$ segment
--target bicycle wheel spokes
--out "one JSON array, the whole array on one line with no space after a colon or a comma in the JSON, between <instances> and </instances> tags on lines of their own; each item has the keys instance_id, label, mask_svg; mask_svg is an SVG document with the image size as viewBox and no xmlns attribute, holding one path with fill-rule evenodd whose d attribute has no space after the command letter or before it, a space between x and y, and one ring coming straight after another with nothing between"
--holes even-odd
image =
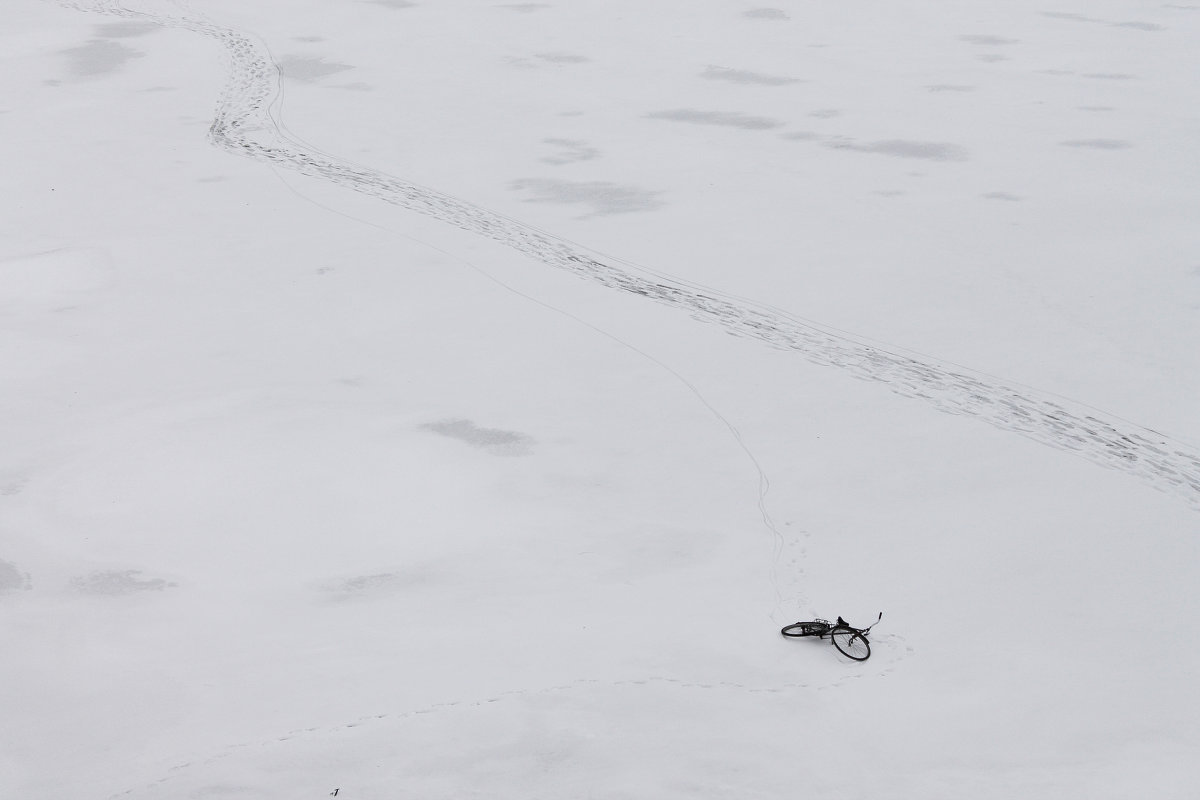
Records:
<instances>
[{"instance_id":1,"label":"bicycle wheel spokes","mask_svg":"<svg viewBox=\"0 0 1200 800\"><path fill-rule=\"evenodd\" d=\"M865 661L870 655L870 646L868 640L858 632L846 629L837 629L832 632L832 639L834 644L841 653L856 661Z\"/></svg>"}]
</instances>

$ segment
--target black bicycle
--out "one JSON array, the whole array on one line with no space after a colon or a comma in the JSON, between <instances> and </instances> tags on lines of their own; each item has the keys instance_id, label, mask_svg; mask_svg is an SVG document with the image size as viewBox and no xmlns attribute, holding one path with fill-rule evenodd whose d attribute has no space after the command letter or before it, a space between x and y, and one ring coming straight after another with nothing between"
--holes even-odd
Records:
<instances>
[{"instance_id":1,"label":"black bicycle","mask_svg":"<svg viewBox=\"0 0 1200 800\"><path fill-rule=\"evenodd\" d=\"M868 635L872 627L882 619L882 611L875 622L863 630L850 626L840 615L835 623L822 619L794 623L781 629L781 634L787 637L796 638L816 636L822 639L829 636L834 646L844 655L856 661L865 661L870 657L871 651Z\"/></svg>"}]
</instances>

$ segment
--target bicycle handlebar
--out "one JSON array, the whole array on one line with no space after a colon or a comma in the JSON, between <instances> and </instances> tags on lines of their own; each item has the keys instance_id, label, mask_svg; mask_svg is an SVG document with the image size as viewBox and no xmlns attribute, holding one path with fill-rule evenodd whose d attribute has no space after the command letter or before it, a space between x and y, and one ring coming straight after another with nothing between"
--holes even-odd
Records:
<instances>
[{"instance_id":1,"label":"bicycle handlebar","mask_svg":"<svg viewBox=\"0 0 1200 800\"><path fill-rule=\"evenodd\" d=\"M882 610L878 615L876 621L869 626L863 629L859 629L855 628L848 623L840 616L837 619L837 624L841 626L865 633L869 632L873 627L881 621L882 617Z\"/></svg>"}]
</instances>

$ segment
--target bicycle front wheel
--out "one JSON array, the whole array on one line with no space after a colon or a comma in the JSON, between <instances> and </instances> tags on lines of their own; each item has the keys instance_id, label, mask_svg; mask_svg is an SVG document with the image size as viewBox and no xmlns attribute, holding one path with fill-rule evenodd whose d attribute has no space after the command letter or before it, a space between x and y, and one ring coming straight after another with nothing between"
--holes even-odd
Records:
<instances>
[{"instance_id":1,"label":"bicycle front wheel","mask_svg":"<svg viewBox=\"0 0 1200 800\"><path fill-rule=\"evenodd\" d=\"M856 661L864 661L869 658L871 652L868 640L860 633L846 629L838 629L833 631L831 637L835 646L842 654Z\"/></svg>"}]
</instances>

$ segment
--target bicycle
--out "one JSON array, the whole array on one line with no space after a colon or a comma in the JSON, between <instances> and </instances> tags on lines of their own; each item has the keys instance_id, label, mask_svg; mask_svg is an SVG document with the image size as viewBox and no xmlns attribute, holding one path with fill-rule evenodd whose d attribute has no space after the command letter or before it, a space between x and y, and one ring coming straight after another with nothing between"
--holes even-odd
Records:
<instances>
[{"instance_id":1,"label":"bicycle","mask_svg":"<svg viewBox=\"0 0 1200 800\"><path fill-rule=\"evenodd\" d=\"M829 636L833 645L844 655L856 661L866 661L871 655L870 644L867 637L872 627L882 619L881 611L876 622L864 629L854 628L839 616L835 624L823 619L793 623L781 629L781 634L786 637L797 638L816 636L822 639Z\"/></svg>"}]
</instances>

